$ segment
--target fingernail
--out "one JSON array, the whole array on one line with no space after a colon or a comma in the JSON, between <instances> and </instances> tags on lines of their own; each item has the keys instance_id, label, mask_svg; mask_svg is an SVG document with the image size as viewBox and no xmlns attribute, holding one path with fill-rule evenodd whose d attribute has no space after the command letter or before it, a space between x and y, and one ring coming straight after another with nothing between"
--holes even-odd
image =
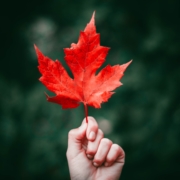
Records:
<instances>
[{"instance_id":1,"label":"fingernail","mask_svg":"<svg viewBox=\"0 0 180 180\"><path fill-rule=\"evenodd\" d=\"M93 132L90 132L89 137L90 140L94 140L95 138L95 132L91 131Z\"/></svg>"},{"instance_id":2,"label":"fingernail","mask_svg":"<svg viewBox=\"0 0 180 180\"><path fill-rule=\"evenodd\" d=\"M103 165L105 166L108 166L109 164L107 162Z\"/></svg>"},{"instance_id":3,"label":"fingernail","mask_svg":"<svg viewBox=\"0 0 180 180\"><path fill-rule=\"evenodd\" d=\"M87 154L87 156L90 160L91 159L94 157L91 155Z\"/></svg>"},{"instance_id":4,"label":"fingernail","mask_svg":"<svg viewBox=\"0 0 180 180\"><path fill-rule=\"evenodd\" d=\"M99 166L97 163L93 162L93 165L97 167Z\"/></svg>"}]
</instances>

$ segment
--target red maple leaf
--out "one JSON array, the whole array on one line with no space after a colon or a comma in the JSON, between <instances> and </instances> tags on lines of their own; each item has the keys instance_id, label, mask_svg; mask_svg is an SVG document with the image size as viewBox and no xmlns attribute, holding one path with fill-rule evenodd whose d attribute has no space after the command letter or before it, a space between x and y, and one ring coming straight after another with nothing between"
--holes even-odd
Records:
<instances>
[{"instance_id":1,"label":"red maple leaf","mask_svg":"<svg viewBox=\"0 0 180 180\"><path fill-rule=\"evenodd\" d=\"M105 61L105 58L110 48L106 47L100 45L100 34L96 33L96 30L94 17L95 13L93 15L90 21L84 30L80 32L79 40L77 44L72 43L70 48L64 48L65 60L73 74L73 79L69 76L67 72L62 65L58 60L54 61L47 57L42 54L39 49L35 45L35 49L38 57L39 67L38 65L39 70L42 75L39 80L46 86L48 90L56 94L57 95L53 97L49 97L46 93L47 101L56 103L62 106L63 109L71 108L75 108L79 106L81 102L85 105L86 122L87 120L87 104L96 108L100 108L102 102L106 102L111 96L114 92L111 92L115 89L123 84L119 81L122 77L125 70L131 61L125 64L112 66L108 65L104 68L96 75L96 72Z\"/></svg>"}]
</instances>

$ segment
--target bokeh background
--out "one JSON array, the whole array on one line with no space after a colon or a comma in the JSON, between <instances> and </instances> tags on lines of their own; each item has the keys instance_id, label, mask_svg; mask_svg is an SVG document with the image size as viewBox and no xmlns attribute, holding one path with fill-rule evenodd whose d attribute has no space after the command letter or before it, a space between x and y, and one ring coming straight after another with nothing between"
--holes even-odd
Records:
<instances>
[{"instance_id":1,"label":"bokeh background","mask_svg":"<svg viewBox=\"0 0 180 180\"><path fill-rule=\"evenodd\" d=\"M122 64L133 59L133 63L127 69L121 81L124 85L120 87L108 102L103 104L101 109L89 108L89 115L94 116L106 136L122 146L126 153L126 162L121 179L148 180L159 180L180 179L180 97L179 93L180 69L180 25L179 21L180 15L180 0L153 0L149 1L137 0L128 0L124 1L118 0L35 0L27 1L17 0L1 1L1 21L0 92L0 179L47 180L69 179L69 173L66 159L67 139L68 130L79 126L84 116L84 109L82 105L76 109L68 110L62 110L60 106L47 102L44 93L48 90L37 80L40 76L37 67L37 58L32 44L37 45L44 54L54 59L59 59L65 66L63 48L70 47L70 43L77 42L80 30L83 30L90 19L94 10L96 10L96 24L97 30L101 35L101 45L112 47L104 64Z\"/></svg>"}]
</instances>

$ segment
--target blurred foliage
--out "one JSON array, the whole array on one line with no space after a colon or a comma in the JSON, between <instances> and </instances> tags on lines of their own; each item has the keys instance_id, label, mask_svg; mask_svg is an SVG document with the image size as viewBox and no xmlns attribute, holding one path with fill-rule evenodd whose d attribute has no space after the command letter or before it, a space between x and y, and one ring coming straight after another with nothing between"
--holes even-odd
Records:
<instances>
[{"instance_id":1,"label":"blurred foliage","mask_svg":"<svg viewBox=\"0 0 180 180\"><path fill-rule=\"evenodd\" d=\"M63 59L63 48L69 47L72 42L77 42L79 33L89 21L94 10L96 10L96 24L97 30L101 35L101 45L112 47L105 64L121 64L133 59L133 63L128 68L122 80L124 86L118 88L108 103L103 104L101 109L89 108L89 114L95 117L106 136L122 146L126 153L126 162L121 179L147 180L170 179L180 179L179 171L180 151L180 106L179 102L180 56L180 26L179 22L180 14L180 0L157 0L147 1L139 0L135 1L103 0L96 1L70 0L36 0L27 1L18 0L14 1L1 1L1 42L0 91L0 179L53 180L60 179L65 180L70 178L66 159L67 139L68 130L79 126L84 116L83 106L72 110L63 110L56 104L47 103L43 92L47 91L38 80L40 75L37 69L37 59L33 48L33 44L37 45L45 54L53 59L59 59L66 66Z\"/></svg>"}]
</instances>

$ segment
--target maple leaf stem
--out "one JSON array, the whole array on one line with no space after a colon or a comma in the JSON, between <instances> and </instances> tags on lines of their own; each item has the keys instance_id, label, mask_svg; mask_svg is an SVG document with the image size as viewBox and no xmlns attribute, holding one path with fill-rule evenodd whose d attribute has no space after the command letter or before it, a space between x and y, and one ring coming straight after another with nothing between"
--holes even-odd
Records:
<instances>
[{"instance_id":1,"label":"maple leaf stem","mask_svg":"<svg viewBox=\"0 0 180 180\"><path fill-rule=\"evenodd\" d=\"M88 117L87 119L88 113L88 109L87 104L84 104L85 111L86 123L88 123Z\"/></svg>"}]
</instances>

